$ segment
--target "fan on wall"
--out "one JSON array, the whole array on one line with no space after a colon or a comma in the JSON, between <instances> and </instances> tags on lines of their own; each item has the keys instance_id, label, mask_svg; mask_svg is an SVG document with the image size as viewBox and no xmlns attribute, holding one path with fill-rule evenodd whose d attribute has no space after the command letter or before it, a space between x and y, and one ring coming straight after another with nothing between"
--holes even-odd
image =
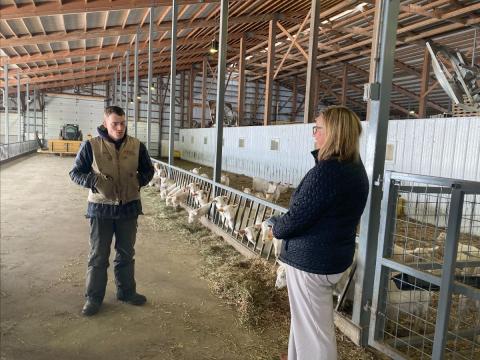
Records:
<instances>
[{"instance_id":1,"label":"fan on wall","mask_svg":"<svg viewBox=\"0 0 480 360\"><path fill-rule=\"evenodd\" d=\"M453 51L443 46L427 42L426 45L431 56L432 60L432 67L439 84L455 104L468 111L480 111L480 67L474 64L468 65L463 54L458 51Z\"/></svg>"}]
</instances>

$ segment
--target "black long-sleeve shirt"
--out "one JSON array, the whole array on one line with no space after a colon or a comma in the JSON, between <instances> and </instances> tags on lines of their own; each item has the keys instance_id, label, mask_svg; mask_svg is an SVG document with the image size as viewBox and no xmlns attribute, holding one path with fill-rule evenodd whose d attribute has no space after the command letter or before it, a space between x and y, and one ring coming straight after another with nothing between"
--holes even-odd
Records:
<instances>
[{"instance_id":1,"label":"black long-sleeve shirt","mask_svg":"<svg viewBox=\"0 0 480 360\"><path fill-rule=\"evenodd\" d=\"M82 143L76 157L74 166L69 174L72 180L79 185L96 191L94 186L96 179L96 175L92 172L93 154L92 146L88 140ZM88 202L86 217L91 218L93 217L111 219L132 218L142 214L142 206L140 200L135 200L125 204L115 205L92 203ZM147 150L144 144L140 143L137 174L140 187L147 185L152 178L154 173L154 169ZM115 144L117 149L120 147L123 140L115 141L111 139L103 126L99 126L98 131L99 135L105 139Z\"/></svg>"}]
</instances>

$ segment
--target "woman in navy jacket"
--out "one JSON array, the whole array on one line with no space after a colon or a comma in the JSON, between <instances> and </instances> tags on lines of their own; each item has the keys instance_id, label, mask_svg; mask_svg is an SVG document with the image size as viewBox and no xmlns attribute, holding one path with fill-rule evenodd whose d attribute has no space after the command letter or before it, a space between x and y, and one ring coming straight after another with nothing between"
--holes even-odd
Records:
<instances>
[{"instance_id":1,"label":"woman in navy jacket","mask_svg":"<svg viewBox=\"0 0 480 360\"><path fill-rule=\"evenodd\" d=\"M288 212L283 216L271 219L273 224L273 234L277 239L284 239L279 259L285 264L291 313L291 325L288 352L288 360L320 359L335 360L337 356L335 333L333 321L333 300L332 287L352 263L355 251L355 243L356 229L365 206L368 194L368 179L359 155L359 137L361 133L361 125L358 116L346 107L337 106L326 109L317 117L313 132L317 149L312 152L315 159L315 165L305 176L292 196Z\"/></svg>"}]
</instances>

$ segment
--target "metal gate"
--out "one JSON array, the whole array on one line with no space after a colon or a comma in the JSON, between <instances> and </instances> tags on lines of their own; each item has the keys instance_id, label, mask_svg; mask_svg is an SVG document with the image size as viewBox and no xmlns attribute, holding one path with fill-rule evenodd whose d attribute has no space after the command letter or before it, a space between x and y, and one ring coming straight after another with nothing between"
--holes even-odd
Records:
<instances>
[{"instance_id":1,"label":"metal gate","mask_svg":"<svg viewBox=\"0 0 480 360\"><path fill-rule=\"evenodd\" d=\"M480 183L391 172L386 172L382 205L369 342L374 347L395 359L480 359Z\"/></svg>"}]
</instances>

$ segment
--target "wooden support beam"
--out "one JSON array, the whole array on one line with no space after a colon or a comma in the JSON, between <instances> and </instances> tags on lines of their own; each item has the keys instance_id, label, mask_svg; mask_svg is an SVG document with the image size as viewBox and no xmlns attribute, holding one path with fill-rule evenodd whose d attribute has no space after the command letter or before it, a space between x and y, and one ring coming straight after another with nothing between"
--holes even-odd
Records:
<instances>
[{"instance_id":1,"label":"wooden support beam","mask_svg":"<svg viewBox=\"0 0 480 360\"><path fill-rule=\"evenodd\" d=\"M346 106L347 102L347 94L348 74L348 66L345 62L343 65L342 84L341 103L342 106Z\"/></svg>"},{"instance_id":2,"label":"wooden support beam","mask_svg":"<svg viewBox=\"0 0 480 360\"><path fill-rule=\"evenodd\" d=\"M190 69L189 78L189 93L188 98L189 102L188 109L188 128L192 128L193 119L193 115L194 99L193 100L194 94L194 89L195 75L196 77L195 70L193 64L192 64Z\"/></svg>"},{"instance_id":3,"label":"wooden support beam","mask_svg":"<svg viewBox=\"0 0 480 360\"><path fill-rule=\"evenodd\" d=\"M421 118L425 118L427 114L427 92L429 84L430 69L430 65L431 61L430 54L427 48L425 48L424 53L422 72L420 87L421 87L420 92L419 106L418 115Z\"/></svg>"},{"instance_id":4,"label":"wooden support beam","mask_svg":"<svg viewBox=\"0 0 480 360\"><path fill-rule=\"evenodd\" d=\"M404 95L409 97L414 100L419 101L420 100L420 96L396 84L392 83L392 89L393 89ZM448 110L437 104L431 101L427 101L427 105L441 112L445 112ZM348 67L358 73L367 76L368 72L359 68L354 65L348 63Z\"/></svg>"},{"instance_id":5,"label":"wooden support beam","mask_svg":"<svg viewBox=\"0 0 480 360\"><path fill-rule=\"evenodd\" d=\"M10 36L0 41L0 48L5 48L17 46L35 45L45 43L50 43L82 40L135 35L139 30L140 34L148 32L148 24L139 27L137 23L132 25L119 26L91 28L86 32L84 28L67 31L69 32L59 31L51 32L47 34L35 34L18 37L16 36ZM218 20L205 20L201 19L192 22L188 20L179 21L177 26L178 30L202 28L212 28L218 25ZM231 19L233 24L249 24L265 22L272 18L273 14L264 14L259 16L247 16L235 17ZM162 33L171 30L171 22L163 22L158 25L154 25L154 40L161 38ZM236 38L243 35L235 32L231 34ZM157 41L156 47L161 47L163 43ZM207 38L211 41L211 35ZM189 39L194 43L193 39ZM169 40L165 40L168 44ZM196 38L200 41L201 38Z\"/></svg>"},{"instance_id":6,"label":"wooden support beam","mask_svg":"<svg viewBox=\"0 0 480 360\"><path fill-rule=\"evenodd\" d=\"M180 120L181 118L180 124L181 128L185 128L186 119L185 118L185 73L183 70L180 74Z\"/></svg>"},{"instance_id":7,"label":"wooden support beam","mask_svg":"<svg viewBox=\"0 0 480 360\"><path fill-rule=\"evenodd\" d=\"M276 78L283 65L285 60L286 60L289 55L291 50L294 45L299 39L302 34L303 29L307 22L309 18L311 11L312 10L309 10L302 23L298 29L293 42L292 40L291 42L278 67L277 67L276 71L274 75L274 79Z\"/></svg>"},{"instance_id":8,"label":"wooden support beam","mask_svg":"<svg viewBox=\"0 0 480 360\"><path fill-rule=\"evenodd\" d=\"M207 58L205 57L203 58L202 67L202 96L201 117L201 128L205 128L205 114L207 98L207 93L206 89L207 83Z\"/></svg>"},{"instance_id":9,"label":"wooden support beam","mask_svg":"<svg viewBox=\"0 0 480 360\"><path fill-rule=\"evenodd\" d=\"M291 121L294 122L295 122L296 118L297 98L297 78L296 75L293 79L292 88L292 98L291 117Z\"/></svg>"},{"instance_id":10,"label":"wooden support beam","mask_svg":"<svg viewBox=\"0 0 480 360\"><path fill-rule=\"evenodd\" d=\"M267 61L267 68L265 84L265 95L264 120L263 122L265 126L268 125L271 120L272 110L272 100L273 80L275 61L275 47L277 28L277 21L278 20L274 19L269 21L269 29Z\"/></svg>"},{"instance_id":11,"label":"wooden support beam","mask_svg":"<svg viewBox=\"0 0 480 360\"><path fill-rule=\"evenodd\" d=\"M238 68L238 85L237 98L238 110L237 108L238 114L238 126L242 126L244 115L245 91L245 61L246 43L246 39L244 35L240 40L240 46Z\"/></svg>"},{"instance_id":12,"label":"wooden support beam","mask_svg":"<svg viewBox=\"0 0 480 360\"><path fill-rule=\"evenodd\" d=\"M314 114L315 98L318 96L315 92L315 83L317 79L316 72L316 68L318 48L318 35L320 20L320 0L311 0L311 16L310 21L309 44L309 49L307 69L307 77L305 97L305 102L304 123L311 123L314 119Z\"/></svg>"},{"instance_id":13,"label":"wooden support beam","mask_svg":"<svg viewBox=\"0 0 480 360\"><path fill-rule=\"evenodd\" d=\"M291 42L304 57L306 61L307 59L308 61L308 55L301 45L299 43L297 40L297 37L294 38L279 22L277 25L279 28L287 37Z\"/></svg>"}]
</instances>

